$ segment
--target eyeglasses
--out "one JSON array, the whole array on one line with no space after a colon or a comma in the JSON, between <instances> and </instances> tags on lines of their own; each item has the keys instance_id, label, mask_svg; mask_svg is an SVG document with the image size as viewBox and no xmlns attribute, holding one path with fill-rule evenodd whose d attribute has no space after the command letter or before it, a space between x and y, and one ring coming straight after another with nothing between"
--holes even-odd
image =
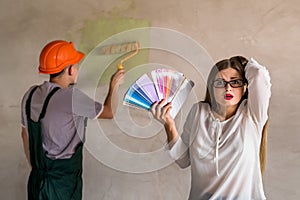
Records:
<instances>
[{"instance_id":1,"label":"eyeglasses","mask_svg":"<svg viewBox=\"0 0 300 200\"><path fill-rule=\"evenodd\" d=\"M213 82L213 86L216 88L225 88L227 85L228 84L233 88L238 88L243 86L244 85L244 81L242 79L238 79L229 81L226 81L222 79L218 79Z\"/></svg>"}]
</instances>

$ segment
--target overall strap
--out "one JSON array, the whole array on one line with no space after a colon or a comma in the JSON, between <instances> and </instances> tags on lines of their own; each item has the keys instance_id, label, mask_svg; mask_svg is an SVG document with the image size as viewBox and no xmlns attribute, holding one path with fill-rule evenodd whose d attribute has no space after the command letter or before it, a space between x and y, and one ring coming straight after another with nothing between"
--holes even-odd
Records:
<instances>
[{"instance_id":1,"label":"overall strap","mask_svg":"<svg viewBox=\"0 0 300 200\"><path fill-rule=\"evenodd\" d=\"M43 107L38 120L39 121L45 116L46 110L51 97L52 97L57 90L61 88L58 87L55 87L48 95L45 100Z\"/></svg>"},{"instance_id":2,"label":"overall strap","mask_svg":"<svg viewBox=\"0 0 300 200\"><path fill-rule=\"evenodd\" d=\"M31 105L31 101L33 94L38 87L39 86L35 86L31 91L26 102L26 108L25 106L26 112L26 114L29 119L31 119L31 111L30 107Z\"/></svg>"}]
</instances>

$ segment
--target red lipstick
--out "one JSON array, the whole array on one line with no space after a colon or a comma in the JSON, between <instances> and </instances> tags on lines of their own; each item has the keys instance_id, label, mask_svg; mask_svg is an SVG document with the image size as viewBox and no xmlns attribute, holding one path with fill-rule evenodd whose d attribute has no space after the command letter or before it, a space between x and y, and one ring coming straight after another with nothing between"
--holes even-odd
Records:
<instances>
[{"instance_id":1,"label":"red lipstick","mask_svg":"<svg viewBox=\"0 0 300 200\"><path fill-rule=\"evenodd\" d=\"M224 97L225 100L231 100L233 97L233 95L229 94L225 94Z\"/></svg>"}]
</instances>

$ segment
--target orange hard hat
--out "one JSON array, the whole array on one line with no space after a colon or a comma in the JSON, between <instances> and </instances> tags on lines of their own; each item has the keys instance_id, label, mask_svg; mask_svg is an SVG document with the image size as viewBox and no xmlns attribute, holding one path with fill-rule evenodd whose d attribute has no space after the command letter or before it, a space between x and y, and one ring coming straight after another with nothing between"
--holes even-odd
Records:
<instances>
[{"instance_id":1,"label":"orange hard hat","mask_svg":"<svg viewBox=\"0 0 300 200\"><path fill-rule=\"evenodd\" d=\"M60 40L56 40L49 43L45 46L41 52L39 60L39 72L45 74L53 74L61 72L64 68L70 65L78 63L85 55L85 54L76 50L72 42L68 42Z\"/></svg>"}]
</instances>

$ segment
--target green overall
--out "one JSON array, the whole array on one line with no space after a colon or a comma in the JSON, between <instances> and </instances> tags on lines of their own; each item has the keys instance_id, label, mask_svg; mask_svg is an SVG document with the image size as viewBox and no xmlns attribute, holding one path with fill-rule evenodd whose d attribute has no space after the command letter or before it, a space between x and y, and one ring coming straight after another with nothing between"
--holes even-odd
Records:
<instances>
[{"instance_id":1,"label":"green overall","mask_svg":"<svg viewBox=\"0 0 300 200\"><path fill-rule=\"evenodd\" d=\"M27 189L28 191L28 200L81 200L82 196L82 152L83 144L78 145L75 154L69 159L59 159L53 160L47 157L43 149L42 143L41 120L45 115L48 103L51 97L59 88L54 88L48 95L44 103L41 113L37 122L31 121L30 112L31 100L34 92L38 86L36 86L30 93L26 105L27 124L29 137L30 159L32 169L29 177Z\"/></svg>"}]
</instances>

